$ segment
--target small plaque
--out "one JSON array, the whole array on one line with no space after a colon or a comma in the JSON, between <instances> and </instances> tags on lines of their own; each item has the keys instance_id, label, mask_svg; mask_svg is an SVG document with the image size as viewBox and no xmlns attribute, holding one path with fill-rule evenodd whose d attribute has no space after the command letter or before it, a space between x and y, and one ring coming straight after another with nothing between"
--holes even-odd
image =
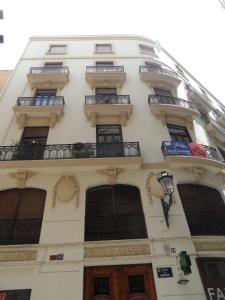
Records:
<instances>
[{"instance_id":1,"label":"small plaque","mask_svg":"<svg viewBox=\"0 0 225 300\"><path fill-rule=\"evenodd\" d=\"M164 278L173 277L173 275L172 268L170 267L159 267L158 269L157 267L157 272L158 278Z\"/></svg>"}]
</instances>

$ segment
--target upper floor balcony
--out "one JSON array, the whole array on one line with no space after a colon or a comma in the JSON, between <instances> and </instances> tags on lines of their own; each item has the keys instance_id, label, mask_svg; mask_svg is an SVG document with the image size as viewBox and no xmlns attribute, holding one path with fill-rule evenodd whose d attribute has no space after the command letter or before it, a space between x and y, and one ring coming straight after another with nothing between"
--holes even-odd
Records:
<instances>
[{"instance_id":1,"label":"upper floor balcony","mask_svg":"<svg viewBox=\"0 0 225 300\"><path fill-rule=\"evenodd\" d=\"M212 111L213 117L216 121L217 120L218 123L225 127L225 111L222 111L222 112L218 110L214 110Z\"/></svg>"},{"instance_id":2,"label":"upper floor balcony","mask_svg":"<svg viewBox=\"0 0 225 300\"><path fill-rule=\"evenodd\" d=\"M164 86L171 88L177 88L181 81L179 78L177 73L168 69L157 66L149 65L144 65L139 67L140 79L145 82L151 84L151 85Z\"/></svg>"},{"instance_id":3,"label":"upper floor balcony","mask_svg":"<svg viewBox=\"0 0 225 300\"><path fill-rule=\"evenodd\" d=\"M212 138L217 140L225 146L225 126L224 126L217 121L217 118L215 114L208 114L204 116L202 116L202 119L205 124L205 127L206 131L210 134Z\"/></svg>"},{"instance_id":4,"label":"upper floor balcony","mask_svg":"<svg viewBox=\"0 0 225 300\"><path fill-rule=\"evenodd\" d=\"M17 121L19 128L23 128L26 126L47 126L54 127L57 122L59 122L64 113L64 104L65 104L63 96L39 96L35 97L19 97L16 104L13 108Z\"/></svg>"},{"instance_id":5,"label":"upper floor balcony","mask_svg":"<svg viewBox=\"0 0 225 300\"><path fill-rule=\"evenodd\" d=\"M121 87L125 81L126 79L126 72L124 72L124 68L123 66L103 65L99 65L95 66L87 66L86 69L86 79L89 84L90 84L92 88L95 87Z\"/></svg>"},{"instance_id":6,"label":"upper floor balcony","mask_svg":"<svg viewBox=\"0 0 225 300\"><path fill-rule=\"evenodd\" d=\"M170 96L158 95L149 95L148 101L149 103L151 112L156 116L156 118L161 120L164 125L171 122L175 124L176 124L176 120L183 125L185 125L192 128L193 126L193 120L200 116L200 114L198 110L192 102L182 99Z\"/></svg>"},{"instance_id":7,"label":"upper floor balcony","mask_svg":"<svg viewBox=\"0 0 225 300\"><path fill-rule=\"evenodd\" d=\"M96 124L120 124L124 126L126 125L129 118L132 112L132 108L133 106L130 101L130 97L131 96L127 95L101 94L103 95L95 95L85 96L85 101L84 110L88 121L90 121L92 126L96 126Z\"/></svg>"},{"instance_id":8,"label":"upper floor balcony","mask_svg":"<svg viewBox=\"0 0 225 300\"><path fill-rule=\"evenodd\" d=\"M197 90L189 84L185 84L185 87L188 99L192 100L195 104L197 104L200 109L202 113L206 113L212 110L211 102L209 98L204 94Z\"/></svg>"},{"instance_id":9,"label":"upper floor balcony","mask_svg":"<svg viewBox=\"0 0 225 300\"><path fill-rule=\"evenodd\" d=\"M169 166L178 167L182 167L186 168L190 165L196 166L197 165L201 165L203 169L204 167L216 171L224 169L224 163L221 158L216 149L212 147L200 144L184 142L185 141L163 141L161 148L166 162Z\"/></svg>"},{"instance_id":10,"label":"upper floor balcony","mask_svg":"<svg viewBox=\"0 0 225 300\"><path fill-rule=\"evenodd\" d=\"M29 73L27 74L27 78L30 85L32 89L57 88L62 89L69 80L69 68L66 66L50 66L46 67L31 67Z\"/></svg>"},{"instance_id":11,"label":"upper floor balcony","mask_svg":"<svg viewBox=\"0 0 225 300\"><path fill-rule=\"evenodd\" d=\"M125 165L129 168L139 168L142 163L142 158L138 142L125 142L121 143L85 143L63 144L41 145L34 144L32 145L0 146L0 168L5 166L14 167L22 167L31 166L35 167L46 166L85 166L90 170L91 165L92 166L108 165L106 166L115 165Z\"/></svg>"}]
</instances>

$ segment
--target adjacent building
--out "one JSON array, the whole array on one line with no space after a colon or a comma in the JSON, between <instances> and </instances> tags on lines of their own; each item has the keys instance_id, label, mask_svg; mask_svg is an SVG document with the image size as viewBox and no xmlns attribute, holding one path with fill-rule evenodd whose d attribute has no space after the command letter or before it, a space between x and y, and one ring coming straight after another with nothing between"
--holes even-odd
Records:
<instances>
[{"instance_id":1,"label":"adjacent building","mask_svg":"<svg viewBox=\"0 0 225 300\"><path fill-rule=\"evenodd\" d=\"M225 205L224 201L225 159L225 107L159 44L147 38L129 35L61 36L31 37L29 42L5 89L0 104L0 299L9 300L69 299L84 300L150 300L177 299L181 300L225 299Z\"/></svg>"}]
</instances>

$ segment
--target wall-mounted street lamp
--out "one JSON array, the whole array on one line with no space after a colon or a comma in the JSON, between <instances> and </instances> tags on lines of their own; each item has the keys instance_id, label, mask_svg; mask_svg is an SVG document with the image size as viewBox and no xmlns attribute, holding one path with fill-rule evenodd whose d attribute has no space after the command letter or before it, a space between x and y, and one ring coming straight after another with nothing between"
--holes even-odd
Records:
<instances>
[{"instance_id":1,"label":"wall-mounted street lamp","mask_svg":"<svg viewBox=\"0 0 225 300\"><path fill-rule=\"evenodd\" d=\"M164 198L161 199L162 206L164 214L164 215L166 222L168 228L169 226L169 222L168 220L169 216L169 212L170 208L172 205L173 201L173 197L172 195L174 191L173 180L173 174L169 172L165 171L162 171L158 177L157 176L158 181L160 184L164 193ZM167 197L167 201L166 199Z\"/></svg>"}]
</instances>

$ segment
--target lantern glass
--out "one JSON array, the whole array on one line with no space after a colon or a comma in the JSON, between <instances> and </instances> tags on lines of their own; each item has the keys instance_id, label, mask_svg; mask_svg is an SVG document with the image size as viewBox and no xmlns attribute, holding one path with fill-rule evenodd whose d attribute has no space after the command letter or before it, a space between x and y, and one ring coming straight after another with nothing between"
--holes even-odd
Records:
<instances>
[{"instance_id":1,"label":"lantern glass","mask_svg":"<svg viewBox=\"0 0 225 300\"><path fill-rule=\"evenodd\" d=\"M164 171L165 172L162 172L158 178L157 178L162 188L165 195L169 195L173 193L174 189L173 184L173 174L172 174L168 172Z\"/></svg>"}]
</instances>

